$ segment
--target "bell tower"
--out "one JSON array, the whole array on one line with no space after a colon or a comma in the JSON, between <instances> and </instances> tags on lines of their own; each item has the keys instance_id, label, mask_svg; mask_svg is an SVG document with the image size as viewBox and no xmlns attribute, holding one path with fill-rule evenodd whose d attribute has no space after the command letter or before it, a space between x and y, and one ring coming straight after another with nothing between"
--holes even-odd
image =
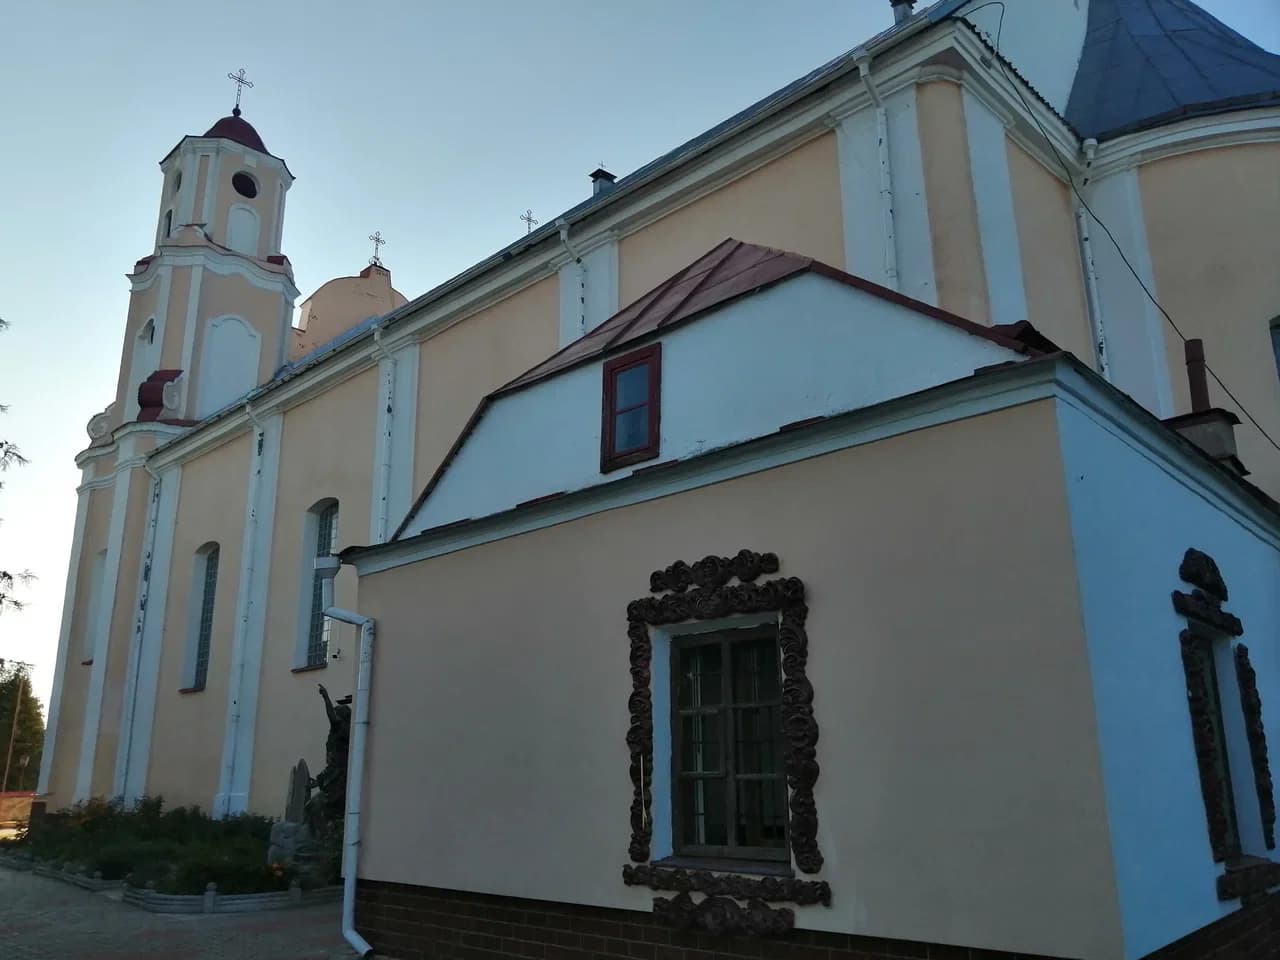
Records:
<instances>
[{"instance_id":1,"label":"bell tower","mask_svg":"<svg viewBox=\"0 0 1280 960\"><path fill-rule=\"evenodd\" d=\"M294 179L284 160L270 153L257 129L243 117L239 94L252 85L241 72L227 76L238 84L235 108L200 135L186 135L159 163L163 177L152 252L138 260L129 276L131 292L116 399L102 426L112 428L134 421L157 421L187 426L233 403L271 377L287 358L293 304L298 295L290 263L281 250L286 196Z\"/></svg>"}]
</instances>

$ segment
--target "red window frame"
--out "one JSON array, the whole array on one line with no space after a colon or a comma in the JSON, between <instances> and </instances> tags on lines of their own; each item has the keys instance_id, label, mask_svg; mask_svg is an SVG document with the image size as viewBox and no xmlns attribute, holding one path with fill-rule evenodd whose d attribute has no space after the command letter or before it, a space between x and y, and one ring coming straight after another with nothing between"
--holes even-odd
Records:
<instances>
[{"instance_id":1,"label":"red window frame","mask_svg":"<svg viewBox=\"0 0 1280 960\"><path fill-rule=\"evenodd\" d=\"M606 361L603 366L602 399L601 472L608 472L632 464L655 458L659 455L660 415L661 343L655 344ZM617 414L646 406L649 412L647 442L643 447L622 452L616 452L615 422ZM648 373L648 388L646 400L641 404L635 404L621 409L617 407L617 378L620 373L638 366L646 366Z\"/></svg>"}]
</instances>

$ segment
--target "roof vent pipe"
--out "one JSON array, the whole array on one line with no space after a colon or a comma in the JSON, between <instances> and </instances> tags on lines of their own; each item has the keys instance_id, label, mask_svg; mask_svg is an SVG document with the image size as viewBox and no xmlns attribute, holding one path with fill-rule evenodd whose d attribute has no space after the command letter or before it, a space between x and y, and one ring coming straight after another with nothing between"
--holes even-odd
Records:
<instances>
[{"instance_id":1,"label":"roof vent pipe","mask_svg":"<svg viewBox=\"0 0 1280 960\"><path fill-rule=\"evenodd\" d=\"M1241 476L1250 474L1239 458L1234 429L1241 421L1231 412L1211 405L1203 340L1197 338L1186 340L1185 351L1191 412L1163 420L1164 424L1177 432L1219 463Z\"/></svg>"},{"instance_id":2,"label":"roof vent pipe","mask_svg":"<svg viewBox=\"0 0 1280 960\"><path fill-rule=\"evenodd\" d=\"M901 23L910 18L913 14L913 9L914 0L889 0L894 11L895 23Z\"/></svg>"}]
</instances>

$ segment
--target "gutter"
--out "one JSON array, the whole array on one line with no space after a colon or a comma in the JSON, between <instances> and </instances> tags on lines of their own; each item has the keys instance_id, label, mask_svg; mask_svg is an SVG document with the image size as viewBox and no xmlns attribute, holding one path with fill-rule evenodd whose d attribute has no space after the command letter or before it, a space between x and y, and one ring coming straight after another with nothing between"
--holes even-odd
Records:
<instances>
[{"instance_id":1,"label":"gutter","mask_svg":"<svg viewBox=\"0 0 1280 960\"><path fill-rule=\"evenodd\" d=\"M1099 372L1108 383L1112 382L1110 371L1103 312L1089 223L1089 215L1079 197L1073 192L1072 198L1084 275L1087 306L1093 343ZM1094 138L1084 141L1083 148L1086 160L1086 177L1083 183L1088 184L1088 169L1092 167L1098 144Z\"/></svg>"},{"instance_id":2,"label":"gutter","mask_svg":"<svg viewBox=\"0 0 1280 960\"><path fill-rule=\"evenodd\" d=\"M334 579L340 567L340 560L333 555L315 559L315 568L322 578L322 606L326 617L357 626L360 632L358 668L348 763L342 866L343 886L342 935L362 959L373 955L373 947L355 930L354 915L358 862L363 772L368 732L372 660L375 640L375 622L373 618L334 606Z\"/></svg>"}]
</instances>

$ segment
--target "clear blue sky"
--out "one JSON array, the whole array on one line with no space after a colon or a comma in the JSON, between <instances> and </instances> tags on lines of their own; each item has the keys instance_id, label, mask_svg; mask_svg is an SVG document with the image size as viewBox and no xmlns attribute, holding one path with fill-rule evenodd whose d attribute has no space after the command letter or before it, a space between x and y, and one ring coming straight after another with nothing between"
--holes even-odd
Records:
<instances>
[{"instance_id":1,"label":"clear blue sky","mask_svg":"<svg viewBox=\"0 0 1280 960\"><path fill-rule=\"evenodd\" d=\"M545 221L586 197L588 174L600 162L621 176L884 28L892 21L888 0L803 0L788 4L750 0L584 0L338 3L331 0L229 0L200 7L129 0L12 4L0 33L4 78L0 170L6 193L0 219L0 314L13 325L0 339L0 401L10 404L0 435L19 443L32 464L7 475L0 497L0 566L32 569L40 579L23 593L28 609L0 616L0 655L37 662L36 689L45 698L51 685L78 476L72 458L87 442L83 425L113 398L128 294L124 273L152 247L161 183L157 163L184 134L201 133L232 106L234 86L224 75L243 66L257 86L245 94L244 110L272 153L285 158L298 179L290 194L283 242L304 295L331 277L353 273L366 263L373 229L389 238L383 254L399 290L412 298L520 236L527 206ZM1278 0L1200 0L1207 9L1270 50L1280 49Z\"/></svg>"}]
</instances>

